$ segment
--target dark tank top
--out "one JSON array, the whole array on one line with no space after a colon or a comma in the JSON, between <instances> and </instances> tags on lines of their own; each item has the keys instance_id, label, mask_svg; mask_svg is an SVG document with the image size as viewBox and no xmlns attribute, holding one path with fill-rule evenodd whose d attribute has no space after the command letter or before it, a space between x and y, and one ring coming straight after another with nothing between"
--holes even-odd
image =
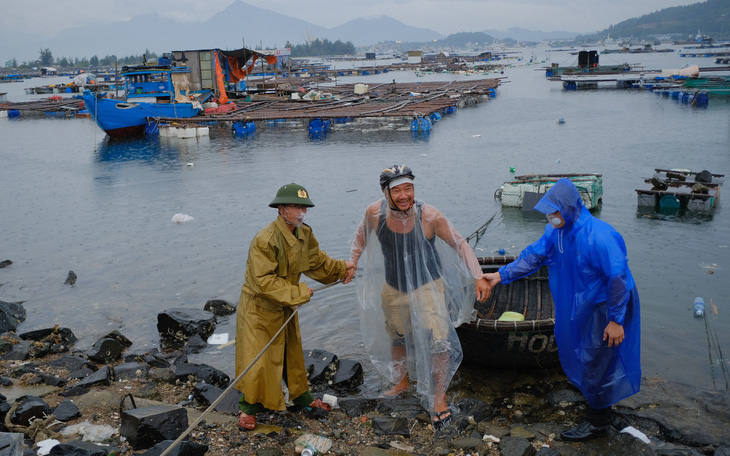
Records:
<instances>
[{"instance_id":1,"label":"dark tank top","mask_svg":"<svg viewBox=\"0 0 730 456\"><path fill-rule=\"evenodd\" d=\"M385 262L385 279L388 284L402 292L413 290L440 277L440 260L435 247L435 236L431 239L426 239L423 231L421 217L421 202L416 201L416 219L413 229L407 233L394 233L386 224L386 203L384 199L381 206L381 213L376 233L380 243Z\"/></svg>"}]
</instances>

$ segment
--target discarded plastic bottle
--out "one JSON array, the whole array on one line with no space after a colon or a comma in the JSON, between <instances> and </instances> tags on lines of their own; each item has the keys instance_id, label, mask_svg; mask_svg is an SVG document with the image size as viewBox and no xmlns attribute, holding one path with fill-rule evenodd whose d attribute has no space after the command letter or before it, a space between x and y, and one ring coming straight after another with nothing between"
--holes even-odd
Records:
<instances>
[{"instance_id":1,"label":"discarded plastic bottle","mask_svg":"<svg viewBox=\"0 0 730 456\"><path fill-rule=\"evenodd\" d=\"M705 312L705 308L704 301L702 297L696 297L694 303L694 316L697 317L703 317Z\"/></svg>"},{"instance_id":2,"label":"discarded plastic bottle","mask_svg":"<svg viewBox=\"0 0 730 456\"><path fill-rule=\"evenodd\" d=\"M319 453L326 453L332 445L332 440L325 437L311 434L304 434L295 441L295 451L303 456L313 456Z\"/></svg>"}]
</instances>

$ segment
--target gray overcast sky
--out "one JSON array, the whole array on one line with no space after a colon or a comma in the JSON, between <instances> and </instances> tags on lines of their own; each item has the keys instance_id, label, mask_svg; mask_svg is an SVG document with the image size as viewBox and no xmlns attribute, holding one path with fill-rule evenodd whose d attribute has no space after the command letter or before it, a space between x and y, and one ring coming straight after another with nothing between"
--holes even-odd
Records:
<instances>
[{"instance_id":1,"label":"gray overcast sky","mask_svg":"<svg viewBox=\"0 0 730 456\"><path fill-rule=\"evenodd\" d=\"M387 15L411 26L427 28L445 35L462 31L473 32L490 29L503 30L513 27L544 31L566 31L584 33L600 30L629 18L636 17L673 6L687 5L700 2L688 0L333 0L247 0L245 3L291 16L328 28L335 27L355 18ZM189 22L204 21L231 4L233 0L0 0L0 24L4 35L18 31L49 37L66 28L82 26L94 21L103 22L124 21L138 15L155 12L162 16Z\"/></svg>"}]
</instances>

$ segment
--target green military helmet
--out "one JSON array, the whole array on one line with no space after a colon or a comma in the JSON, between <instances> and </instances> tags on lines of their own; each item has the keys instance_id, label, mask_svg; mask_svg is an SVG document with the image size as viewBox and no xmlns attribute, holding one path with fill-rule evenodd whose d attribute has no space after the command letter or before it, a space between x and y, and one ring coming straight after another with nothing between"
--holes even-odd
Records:
<instances>
[{"instance_id":1,"label":"green military helmet","mask_svg":"<svg viewBox=\"0 0 730 456\"><path fill-rule=\"evenodd\" d=\"M309 198L307 190L303 187L295 183L291 183L281 187L277 192L276 196L273 201L268 205L271 207L277 207L280 205L301 205L309 207L314 207L314 203Z\"/></svg>"}]
</instances>

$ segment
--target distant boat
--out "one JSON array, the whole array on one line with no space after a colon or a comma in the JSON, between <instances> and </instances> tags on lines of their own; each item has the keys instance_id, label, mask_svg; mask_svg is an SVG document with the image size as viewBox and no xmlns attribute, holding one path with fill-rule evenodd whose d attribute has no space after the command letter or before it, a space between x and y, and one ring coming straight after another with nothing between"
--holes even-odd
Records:
<instances>
[{"instance_id":1,"label":"distant boat","mask_svg":"<svg viewBox=\"0 0 730 456\"><path fill-rule=\"evenodd\" d=\"M517 176L514 181L504 182L500 188L495 192L495 199L499 200L503 207L521 207L525 210L531 210L544 193L556 183L560 178L569 178L575 185L579 191L586 207L591 210L595 209L602 200L603 191L601 174L589 173L587 174L536 174Z\"/></svg>"},{"instance_id":2,"label":"distant boat","mask_svg":"<svg viewBox=\"0 0 730 456\"><path fill-rule=\"evenodd\" d=\"M578 54L578 66L561 66L555 62L549 67L545 68L545 72L546 78L558 80L561 75L578 74L606 74L621 73L637 69L626 63L618 65L599 66L599 60L600 54L595 50L587 51L584 50L570 54Z\"/></svg>"},{"instance_id":3,"label":"distant boat","mask_svg":"<svg viewBox=\"0 0 730 456\"><path fill-rule=\"evenodd\" d=\"M173 66L172 61L160 59L157 66L123 66L121 74L125 81L125 97L120 100L105 98L100 94L85 90L82 98L89 112L100 128L111 137L122 137L143 135L149 119L160 118L188 118L196 116L202 109L201 103L212 94L208 91L197 94L196 98L192 99L188 90L190 68Z\"/></svg>"}]
</instances>

